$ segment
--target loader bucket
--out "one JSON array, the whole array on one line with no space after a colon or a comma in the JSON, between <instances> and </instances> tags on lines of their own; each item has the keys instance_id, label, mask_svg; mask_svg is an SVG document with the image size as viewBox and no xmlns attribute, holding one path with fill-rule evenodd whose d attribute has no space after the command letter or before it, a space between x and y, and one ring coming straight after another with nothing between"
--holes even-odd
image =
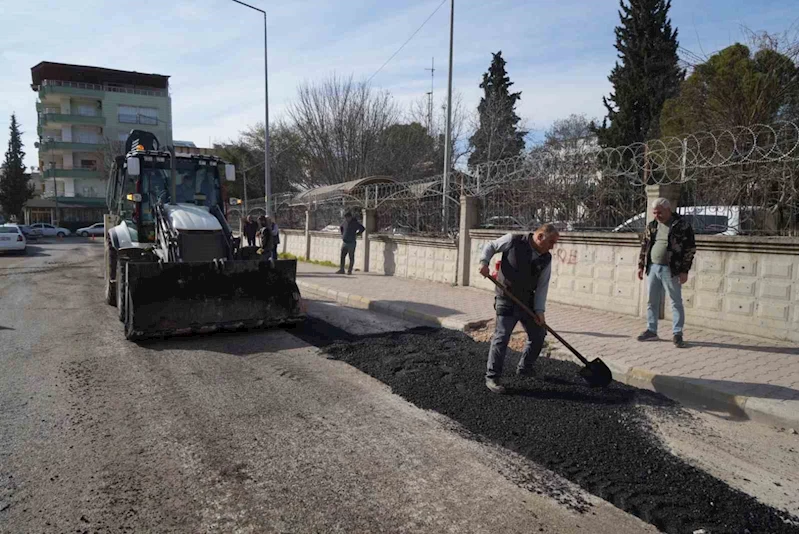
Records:
<instances>
[{"instance_id":1,"label":"loader bucket","mask_svg":"<svg viewBox=\"0 0 799 534\"><path fill-rule=\"evenodd\" d=\"M125 283L125 334L128 339L138 339L169 336L184 333L244 329L293 323L305 318L301 310L300 294L296 284L296 260L278 260L273 268L268 262L254 260L235 260L222 263L194 262L160 264L152 262L127 262Z\"/></svg>"}]
</instances>

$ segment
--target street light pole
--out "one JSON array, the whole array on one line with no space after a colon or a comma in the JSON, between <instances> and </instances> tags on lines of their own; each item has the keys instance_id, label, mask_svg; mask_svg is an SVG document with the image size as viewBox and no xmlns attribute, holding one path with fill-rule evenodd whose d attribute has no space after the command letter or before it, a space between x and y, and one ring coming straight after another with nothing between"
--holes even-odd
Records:
<instances>
[{"instance_id":1,"label":"street light pole","mask_svg":"<svg viewBox=\"0 0 799 534\"><path fill-rule=\"evenodd\" d=\"M243 178L243 183L244 205L244 209L245 217L248 212L247 207L248 202L247 191L247 183L246 170L244 170L243 172L242 170Z\"/></svg>"},{"instance_id":2,"label":"street light pole","mask_svg":"<svg viewBox=\"0 0 799 534\"><path fill-rule=\"evenodd\" d=\"M454 0L451 0L450 32L449 55L448 89L447 100L447 111L444 156L444 171L442 189L442 226L445 233L448 229L448 206L449 184L451 161L451 128L452 106L452 86L453 64L453 47L454 25Z\"/></svg>"},{"instance_id":3,"label":"street light pole","mask_svg":"<svg viewBox=\"0 0 799 534\"><path fill-rule=\"evenodd\" d=\"M264 73L265 83L264 87L265 95L265 140L264 144L265 154L265 208L267 216L271 216L271 181L269 163L270 144L269 127L268 94L268 77L267 42L267 16L265 11L238 0L231 0L236 3L257 11L263 14L264 24Z\"/></svg>"}]
</instances>

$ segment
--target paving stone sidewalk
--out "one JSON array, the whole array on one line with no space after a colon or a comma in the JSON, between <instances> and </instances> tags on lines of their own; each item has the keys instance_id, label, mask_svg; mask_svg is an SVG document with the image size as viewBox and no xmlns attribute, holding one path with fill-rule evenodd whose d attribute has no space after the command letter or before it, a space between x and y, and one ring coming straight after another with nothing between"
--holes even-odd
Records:
<instances>
[{"instance_id":1,"label":"paving stone sidewalk","mask_svg":"<svg viewBox=\"0 0 799 534\"><path fill-rule=\"evenodd\" d=\"M659 341L641 343L634 338L645 329L645 321L634 317L548 302L547 322L587 358L600 357L608 364L619 381L661 392L684 403L720 413L727 417L754 419L766 423L799 429L799 347L789 343L696 328L686 324L685 338L689 346L680 350L671 344L670 336ZM351 306L371 309L392 315L461 330L493 319L493 294L484 290L361 272L350 275L336 275L334 269L305 263L298 263L298 284L302 292L327 296ZM557 344L553 357L575 359L562 347ZM664 324L664 331L670 332L670 324Z\"/></svg>"}]
</instances>

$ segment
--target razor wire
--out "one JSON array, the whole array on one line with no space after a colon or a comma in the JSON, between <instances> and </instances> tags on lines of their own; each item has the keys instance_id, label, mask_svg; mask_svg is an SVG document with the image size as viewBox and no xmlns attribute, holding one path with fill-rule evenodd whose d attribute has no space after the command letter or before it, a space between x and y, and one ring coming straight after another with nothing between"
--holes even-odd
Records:
<instances>
[{"instance_id":1,"label":"razor wire","mask_svg":"<svg viewBox=\"0 0 799 534\"><path fill-rule=\"evenodd\" d=\"M636 185L682 183L694 179L699 171L746 165L799 161L799 123L783 121L770 124L759 124L695 133L680 137L668 137L619 147L603 148L587 143L576 150L553 149L548 147L540 147L517 157L483 163L475 166L467 186L469 194L479 195L481 188L490 188L493 183L565 168L591 168L603 176L623 176Z\"/></svg>"}]
</instances>

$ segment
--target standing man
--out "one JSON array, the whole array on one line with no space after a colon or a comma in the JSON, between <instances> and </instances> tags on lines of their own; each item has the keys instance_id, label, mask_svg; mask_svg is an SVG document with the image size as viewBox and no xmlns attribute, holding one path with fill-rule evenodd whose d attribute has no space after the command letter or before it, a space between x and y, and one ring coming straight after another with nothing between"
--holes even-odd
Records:
<instances>
[{"instance_id":1,"label":"standing man","mask_svg":"<svg viewBox=\"0 0 799 534\"><path fill-rule=\"evenodd\" d=\"M355 252L357 243L356 238L364 232L365 228L354 218L350 212L346 212L344 216L345 220L343 224L340 228L343 243L341 248L340 267L336 274L344 274L345 260L347 255L349 255L349 267L347 274L352 274L354 263Z\"/></svg>"},{"instance_id":2,"label":"standing man","mask_svg":"<svg viewBox=\"0 0 799 534\"><path fill-rule=\"evenodd\" d=\"M516 297L534 311L536 319L532 319L497 287L495 296L496 326L489 350L486 375L486 385L491 392L502 394L506 389L500 384L508 342L517 323L521 321L528 338L516 371L519 376L534 376L533 365L541 352L546 334L545 307L551 273L551 250L559 240L559 233L553 224L543 224L533 234L508 234L485 245L480 261L479 274L489 276L489 264L495 253L503 253L497 279Z\"/></svg>"},{"instance_id":3,"label":"standing man","mask_svg":"<svg viewBox=\"0 0 799 534\"><path fill-rule=\"evenodd\" d=\"M268 259L272 260L277 259L272 256L272 251L276 248L274 244L274 237L272 237L272 222L270 218L262 214L258 219L258 236L261 242L261 247L258 251L262 254L265 254Z\"/></svg>"},{"instance_id":4,"label":"standing man","mask_svg":"<svg viewBox=\"0 0 799 534\"><path fill-rule=\"evenodd\" d=\"M244 233L249 247L250 246L255 246L256 242L255 238L258 230L256 222L253 219L251 215L247 215L244 227Z\"/></svg>"},{"instance_id":5,"label":"standing man","mask_svg":"<svg viewBox=\"0 0 799 534\"><path fill-rule=\"evenodd\" d=\"M681 292L681 287L687 280L696 250L694 233L690 224L678 214L672 211L669 201L665 198L657 198L652 204L654 220L649 223L645 231L638 262L638 278L642 281L645 272L647 276L648 297L647 318L648 323L647 330L637 337L638 341L658 340L657 330L660 306L665 290L672 302L673 328L673 344L679 348L686 346L683 339L684 311Z\"/></svg>"},{"instance_id":6,"label":"standing man","mask_svg":"<svg viewBox=\"0 0 799 534\"><path fill-rule=\"evenodd\" d=\"M278 246L280 242L279 233L279 228L276 220L272 219L271 221L272 229L271 227L273 241L272 250L272 256L274 260L278 260Z\"/></svg>"}]
</instances>

